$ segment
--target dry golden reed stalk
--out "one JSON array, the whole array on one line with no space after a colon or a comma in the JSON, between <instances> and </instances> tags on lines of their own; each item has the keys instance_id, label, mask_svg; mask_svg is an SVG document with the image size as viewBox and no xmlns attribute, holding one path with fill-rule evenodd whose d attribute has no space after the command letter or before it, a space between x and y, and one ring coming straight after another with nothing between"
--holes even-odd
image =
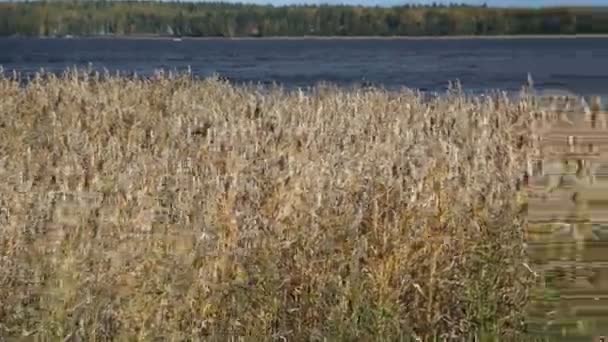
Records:
<instances>
[{"instance_id":1,"label":"dry golden reed stalk","mask_svg":"<svg viewBox=\"0 0 608 342\"><path fill-rule=\"evenodd\" d=\"M519 331L530 278L524 256L524 214L517 200L518 183L536 144L529 137L537 120L533 102L526 98L515 102L500 94L470 98L456 89L441 97L426 101L418 93L320 87L308 93L232 85L211 79L194 82L186 75L140 80L73 70L60 77L43 73L23 87L13 78L0 78L0 336L49 340L227 340L230 336L251 340L378 340L460 338L486 330L502 335Z\"/></svg>"}]
</instances>

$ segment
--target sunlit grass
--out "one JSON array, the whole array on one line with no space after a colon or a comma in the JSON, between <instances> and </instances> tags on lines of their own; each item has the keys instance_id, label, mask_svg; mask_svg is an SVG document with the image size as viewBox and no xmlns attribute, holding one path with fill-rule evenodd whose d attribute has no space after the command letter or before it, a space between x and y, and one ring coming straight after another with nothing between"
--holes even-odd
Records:
<instances>
[{"instance_id":1,"label":"sunlit grass","mask_svg":"<svg viewBox=\"0 0 608 342\"><path fill-rule=\"evenodd\" d=\"M517 183L532 145L519 139L532 120L532 105L526 98L516 103L502 96L466 97L457 89L427 103L415 92L321 88L309 93L239 87L215 80L193 81L187 76L137 80L72 72L60 78L45 74L23 86L9 78L0 79L0 261L0 336L57 340L70 336L88 341L116 339L221 340L239 336L249 340L394 340L412 338L466 337L485 329L496 335L512 335L521 329L522 315L531 282L524 255L523 212L516 201Z\"/></svg>"}]
</instances>

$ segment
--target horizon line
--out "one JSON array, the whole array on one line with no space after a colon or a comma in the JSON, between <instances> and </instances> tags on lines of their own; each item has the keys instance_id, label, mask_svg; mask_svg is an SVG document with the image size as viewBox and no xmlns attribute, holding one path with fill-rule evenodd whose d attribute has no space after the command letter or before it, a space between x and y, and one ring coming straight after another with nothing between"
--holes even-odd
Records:
<instances>
[{"instance_id":1,"label":"horizon line","mask_svg":"<svg viewBox=\"0 0 608 342\"><path fill-rule=\"evenodd\" d=\"M258 0L248 1L243 1L239 0L235 1L225 0L214 1L186 0L94 0L90 2L129 3L152 3L189 4L193 3L198 4L210 4L243 5L269 7L281 8L282 7L317 7L328 6L345 7L382 8L396 8L408 6L426 8L433 8L433 2L439 7L448 7L452 4L459 6L466 7L494 9L554 9L565 8L570 9L583 8L587 9L592 8L608 8L608 3L604 4L537 4L539 5L507 4L502 5L494 4L488 4L486 0L478 3L469 3L462 1L434 1L430 3L408 2L399 3L393 0L383 1L385 3L364 4L355 2L351 3L346 2L324 1L311 1L295 2L292 0L287 0L280 3L263 2ZM51 4L54 2L58 3L73 2L68 0L0 0L0 3L44 3Z\"/></svg>"}]
</instances>

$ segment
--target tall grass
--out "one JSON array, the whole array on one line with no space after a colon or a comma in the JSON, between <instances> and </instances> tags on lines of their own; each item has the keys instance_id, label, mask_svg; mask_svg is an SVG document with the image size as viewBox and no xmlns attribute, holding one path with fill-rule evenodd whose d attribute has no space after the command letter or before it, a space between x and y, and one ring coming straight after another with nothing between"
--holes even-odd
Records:
<instances>
[{"instance_id":1,"label":"tall grass","mask_svg":"<svg viewBox=\"0 0 608 342\"><path fill-rule=\"evenodd\" d=\"M43 73L23 87L15 78L0 78L0 337L51 340L225 340L242 336L245 340L389 340L463 338L483 331L512 336L522 329L522 313L531 280L524 256L524 213L517 199L517 183L533 145L521 138L533 122L534 103L525 98L516 102L503 96L467 97L455 87L442 97L425 101L418 93L320 87L309 93L230 85L213 79L193 81L186 75L140 80L74 71L59 77Z\"/></svg>"}]
</instances>

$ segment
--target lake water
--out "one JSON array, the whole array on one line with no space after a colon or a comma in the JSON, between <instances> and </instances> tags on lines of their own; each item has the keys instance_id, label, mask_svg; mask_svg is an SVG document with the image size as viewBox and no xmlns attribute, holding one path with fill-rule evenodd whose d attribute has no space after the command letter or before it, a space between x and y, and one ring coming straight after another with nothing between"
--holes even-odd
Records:
<instances>
[{"instance_id":1,"label":"lake water","mask_svg":"<svg viewBox=\"0 0 608 342\"><path fill-rule=\"evenodd\" d=\"M449 80L460 80L465 90L480 91L491 89L518 91L526 81L528 72L532 75L538 89L565 90L583 95L608 96L608 38L544 39L479 39L419 40L385 39L327 40L312 39L300 40L273 40L185 39L178 41L167 39L38 39L0 38L0 64L6 71L17 70L27 74L43 69L53 72L60 72L71 66L87 66L90 62L94 68L106 68L112 71L136 72L140 75L149 75L156 69L184 71L190 67L195 75L206 76L216 73L224 75L237 82L276 82L287 87L306 87L322 81L345 85L367 82L389 88L409 87L429 91L440 91L446 88Z\"/></svg>"},{"instance_id":2,"label":"lake water","mask_svg":"<svg viewBox=\"0 0 608 342\"><path fill-rule=\"evenodd\" d=\"M191 70L195 75L206 76L216 73L226 76L237 82L276 82L290 88L310 86L322 81L348 86L366 81L389 88L408 87L429 91L443 91L450 80L460 80L466 90L477 91L496 89L518 92L531 72L537 89L564 90L582 95L608 96L608 39L536 39L388 40L185 40L177 42L172 40L98 39L30 39L2 38L0 42L0 63L6 72L17 70L27 75L43 69L53 72L61 72L72 66L88 66L90 62L94 68L150 75L156 69ZM580 229L530 232L529 248L532 269L539 274L539 286L529 309L528 326L532 334L565 341L591 341L592 336L608 334L608 228Z\"/></svg>"}]
</instances>

